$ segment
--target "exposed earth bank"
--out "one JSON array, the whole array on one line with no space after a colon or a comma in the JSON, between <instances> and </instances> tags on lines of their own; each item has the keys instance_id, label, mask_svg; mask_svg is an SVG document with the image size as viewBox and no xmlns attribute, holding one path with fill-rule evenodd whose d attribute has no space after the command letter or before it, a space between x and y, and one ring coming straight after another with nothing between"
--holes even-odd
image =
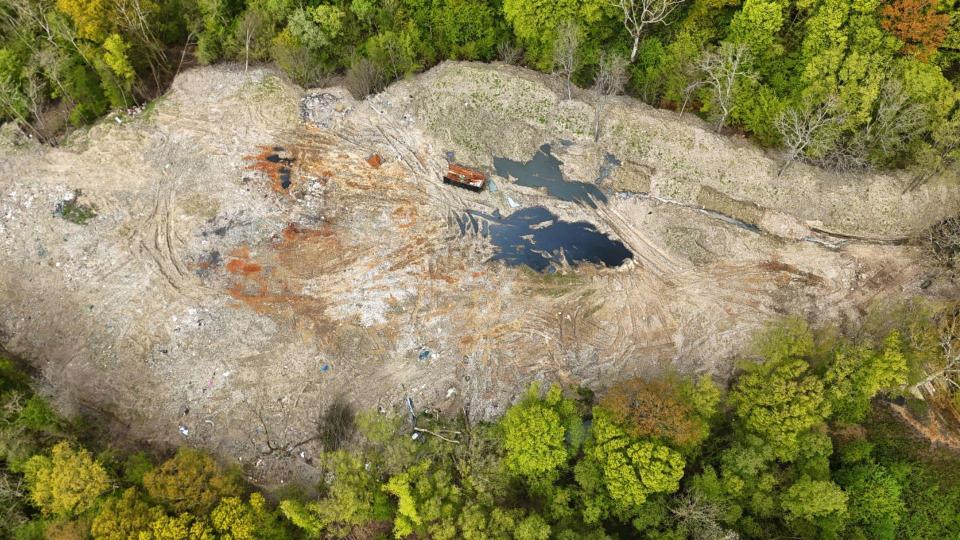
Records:
<instances>
[{"instance_id":1,"label":"exposed earth bank","mask_svg":"<svg viewBox=\"0 0 960 540\"><path fill-rule=\"evenodd\" d=\"M857 320L876 299L955 295L954 284L930 279L916 247L897 241L960 211L960 191L938 181L902 196L908 177L876 175L842 178L800 164L777 177L778 162L745 141L715 135L694 117L649 108L626 98L611 100L596 144L588 92L563 101L557 85L542 75L509 66L447 63L358 103L340 88L304 91L263 70L245 73L229 65L192 70L179 76L169 94L135 117L110 118L58 148L7 144L0 166L0 342L38 367L65 410L93 414L148 444L196 444L249 464L253 479L310 477L315 420L328 402L342 395L360 407L398 407L409 396L417 409L467 410L472 418L495 416L534 378L603 387L623 377L669 370L726 376L754 330L765 322L791 313L823 320ZM577 220L629 248L633 258L616 268L558 263L551 274L489 260L499 254L488 235L498 220L536 206L550 217L530 230ZM593 184L606 199L577 204L493 175L496 192L473 193L440 183L448 158L494 173L494 157L529 161L545 143L559 161L566 180ZM66 208L92 209L96 215L82 224ZM365 161L375 153L384 159L378 168Z\"/></svg>"}]
</instances>

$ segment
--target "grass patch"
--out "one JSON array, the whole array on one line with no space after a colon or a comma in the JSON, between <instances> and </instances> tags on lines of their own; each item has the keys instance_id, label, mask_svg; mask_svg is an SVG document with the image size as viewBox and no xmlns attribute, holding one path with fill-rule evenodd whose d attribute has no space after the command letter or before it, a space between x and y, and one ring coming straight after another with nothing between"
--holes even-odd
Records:
<instances>
[{"instance_id":1,"label":"grass patch","mask_svg":"<svg viewBox=\"0 0 960 540\"><path fill-rule=\"evenodd\" d=\"M568 272L542 273L525 266L520 269L526 279L528 285L527 290L534 294L556 298L566 295L580 287L584 284L584 280L578 273Z\"/></svg>"},{"instance_id":2,"label":"grass patch","mask_svg":"<svg viewBox=\"0 0 960 540\"><path fill-rule=\"evenodd\" d=\"M65 220L78 225L84 225L90 220L97 216L97 207L92 204L85 204L78 201L82 195L82 191L78 189L74 191L72 198L58 203L53 214Z\"/></svg>"}]
</instances>

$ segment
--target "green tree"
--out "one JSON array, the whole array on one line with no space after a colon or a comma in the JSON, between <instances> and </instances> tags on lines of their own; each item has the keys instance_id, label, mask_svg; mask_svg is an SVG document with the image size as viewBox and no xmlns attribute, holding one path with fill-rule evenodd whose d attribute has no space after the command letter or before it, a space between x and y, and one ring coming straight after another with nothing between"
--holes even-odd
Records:
<instances>
[{"instance_id":1,"label":"green tree","mask_svg":"<svg viewBox=\"0 0 960 540\"><path fill-rule=\"evenodd\" d=\"M764 61L778 58L785 50L778 35L783 27L785 10L789 9L789 2L778 0L746 0L740 10L734 16L730 23L727 38L730 42L746 45L752 57L762 64Z\"/></svg>"},{"instance_id":2,"label":"green tree","mask_svg":"<svg viewBox=\"0 0 960 540\"><path fill-rule=\"evenodd\" d=\"M882 351L875 351L865 347L858 347L848 351L838 351L823 380L827 388L826 394L835 418L843 422L854 423L862 421L869 409L871 399L880 392L897 388L907 382L907 362L901 351L901 342L900 335L894 331L885 341Z\"/></svg>"},{"instance_id":3,"label":"green tree","mask_svg":"<svg viewBox=\"0 0 960 540\"><path fill-rule=\"evenodd\" d=\"M141 499L135 488L127 488L121 496L108 498L98 512L92 523L91 532L94 540L126 540L138 537L141 532L148 533L152 528L152 524L165 515L161 508L150 505Z\"/></svg>"},{"instance_id":4,"label":"green tree","mask_svg":"<svg viewBox=\"0 0 960 540\"><path fill-rule=\"evenodd\" d=\"M730 400L738 424L745 433L756 438L756 444L768 446L777 458L787 461L796 458L800 450L798 440L799 435L822 423L830 414L829 402L825 400L823 383L810 370L806 361L799 359L785 359L777 362L766 362L752 366L739 378L730 395Z\"/></svg>"},{"instance_id":5,"label":"green tree","mask_svg":"<svg viewBox=\"0 0 960 540\"><path fill-rule=\"evenodd\" d=\"M439 52L443 58L474 60L490 60L495 52L495 48L503 33L502 22L498 20L494 7L484 0L438 0L432 3L431 20L433 27L439 38L437 45Z\"/></svg>"},{"instance_id":6,"label":"green tree","mask_svg":"<svg viewBox=\"0 0 960 540\"><path fill-rule=\"evenodd\" d=\"M784 512L784 516L788 523L800 532L818 530L826 537L835 537L843 529L847 515L847 494L838 486L832 482L805 479L801 479L789 487L781 498L781 506Z\"/></svg>"},{"instance_id":7,"label":"green tree","mask_svg":"<svg viewBox=\"0 0 960 540\"><path fill-rule=\"evenodd\" d=\"M387 30L370 37L364 45L368 58L384 72L389 74L395 79L414 73L422 67L422 57L421 52L424 48L420 31L412 21L408 22L396 30Z\"/></svg>"},{"instance_id":8,"label":"green tree","mask_svg":"<svg viewBox=\"0 0 960 540\"><path fill-rule=\"evenodd\" d=\"M94 505L97 497L109 489L109 478L103 467L84 449L76 449L68 442L64 441L55 445L50 451L49 455L36 455L24 465L24 471L29 487L31 500L45 514L67 517L78 515Z\"/></svg>"},{"instance_id":9,"label":"green tree","mask_svg":"<svg viewBox=\"0 0 960 540\"><path fill-rule=\"evenodd\" d=\"M612 505L615 515L628 518L637 515L649 496L656 493L672 493L679 489L679 482L683 474L685 463L683 457L673 449L650 441L633 438L613 421L610 414L602 408L595 408L591 435L584 448L584 459L577 466L577 480L586 491L594 496L594 501L588 501L588 513L594 520L603 517L606 512L601 508L606 498Z\"/></svg>"},{"instance_id":10,"label":"green tree","mask_svg":"<svg viewBox=\"0 0 960 540\"><path fill-rule=\"evenodd\" d=\"M190 512L200 515L205 515L224 497L237 497L244 491L235 471L225 470L208 454L200 450L183 447L178 450L175 456L144 475L143 481L145 489L152 499L162 503L175 512Z\"/></svg>"},{"instance_id":11,"label":"green tree","mask_svg":"<svg viewBox=\"0 0 960 540\"><path fill-rule=\"evenodd\" d=\"M315 51L328 47L341 33L343 29L344 12L339 8L333 5L318 5L318 6L299 9L293 12L288 19L288 29L297 40L306 47Z\"/></svg>"},{"instance_id":12,"label":"green tree","mask_svg":"<svg viewBox=\"0 0 960 540\"><path fill-rule=\"evenodd\" d=\"M267 508L267 504L263 496L258 493L252 493L246 503L239 497L226 497L213 509L210 515L210 520L219 538L225 540L252 540L262 539L280 540L291 536L280 520L278 515Z\"/></svg>"},{"instance_id":13,"label":"green tree","mask_svg":"<svg viewBox=\"0 0 960 540\"><path fill-rule=\"evenodd\" d=\"M137 540L212 540L216 538L210 527L205 521L187 513L182 513L175 517L164 515L155 520L147 531L141 531Z\"/></svg>"},{"instance_id":14,"label":"green tree","mask_svg":"<svg viewBox=\"0 0 960 540\"><path fill-rule=\"evenodd\" d=\"M119 34L110 34L103 43L104 53L104 60L110 69L124 84L128 89L136 78L136 73L127 56L131 46Z\"/></svg>"},{"instance_id":15,"label":"green tree","mask_svg":"<svg viewBox=\"0 0 960 540\"><path fill-rule=\"evenodd\" d=\"M521 520L514 531L514 538L517 540L548 540L551 536L551 529L549 524L540 516L536 514L531 514Z\"/></svg>"},{"instance_id":16,"label":"green tree","mask_svg":"<svg viewBox=\"0 0 960 540\"><path fill-rule=\"evenodd\" d=\"M902 488L899 480L885 467L870 462L839 471L838 478L841 484L849 495L849 510L851 521L863 528L869 538L880 540L891 540L896 538L897 529L906 511L906 506L902 496Z\"/></svg>"},{"instance_id":17,"label":"green tree","mask_svg":"<svg viewBox=\"0 0 960 540\"><path fill-rule=\"evenodd\" d=\"M504 430L505 464L512 473L532 481L551 481L566 464L572 454L568 439L576 446L582 438L582 425L573 402L563 397L559 386L553 386L541 399L539 385L535 384L528 389L525 397L507 411L501 422Z\"/></svg>"},{"instance_id":18,"label":"green tree","mask_svg":"<svg viewBox=\"0 0 960 540\"><path fill-rule=\"evenodd\" d=\"M506 20L512 25L515 35L527 46L529 60L540 69L545 71L551 68L551 48L556 39L556 30L564 21L573 20L585 27L600 23L612 9L612 4L603 0L503 0L503 10Z\"/></svg>"},{"instance_id":19,"label":"green tree","mask_svg":"<svg viewBox=\"0 0 960 540\"><path fill-rule=\"evenodd\" d=\"M331 467L334 472L334 480L326 497L318 501L304 502L293 500L281 501L280 510L292 523L312 537L327 537L340 538L348 536L354 528L373 522L390 520L393 516L394 510L387 493L381 490L381 484L372 467L366 467L361 457L338 451L331 456Z\"/></svg>"}]
</instances>

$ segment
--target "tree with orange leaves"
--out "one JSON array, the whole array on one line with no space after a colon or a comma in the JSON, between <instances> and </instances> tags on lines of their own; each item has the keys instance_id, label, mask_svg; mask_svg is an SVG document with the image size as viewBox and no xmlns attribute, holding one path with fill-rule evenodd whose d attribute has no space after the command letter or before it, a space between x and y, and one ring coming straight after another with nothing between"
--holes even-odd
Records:
<instances>
[{"instance_id":1,"label":"tree with orange leaves","mask_svg":"<svg viewBox=\"0 0 960 540\"><path fill-rule=\"evenodd\" d=\"M945 39L950 22L949 15L937 12L938 0L894 0L891 4L884 6L881 12L883 27L905 43L904 51L915 56L922 61L926 61L939 47Z\"/></svg>"},{"instance_id":2,"label":"tree with orange leaves","mask_svg":"<svg viewBox=\"0 0 960 540\"><path fill-rule=\"evenodd\" d=\"M600 401L600 406L611 414L613 420L624 427L630 435L641 438L650 437L683 449L692 449L709 435L708 419L713 413L719 400L719 391L709 378L704 378L697 385L667 377L662 379L631 378L620 382L610 388Z\"/></svg>"}]
</instances>

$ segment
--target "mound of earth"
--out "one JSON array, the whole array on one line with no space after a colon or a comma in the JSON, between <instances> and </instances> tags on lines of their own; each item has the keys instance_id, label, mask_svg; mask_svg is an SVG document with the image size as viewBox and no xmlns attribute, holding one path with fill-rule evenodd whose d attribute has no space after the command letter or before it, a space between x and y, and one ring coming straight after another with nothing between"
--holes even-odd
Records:
<instances>
[{"instance_id":1,"label":"mound of earth","mask_svg":"<svg viewBox=\"0 0 960 540\"><path fill-rule=\"evenodd\" d=\"M905 236L957 210L958 192L934 185L901 198L898 177L837 178L799 165L777 179L775 162L751 146L713 135L697 121L621 99L613 103L594 144L589 96L563 101L549 78L507 66L447 63L360 102L338 87L304 92L266 71L243 72L231 66L200 68L179 75L168 95L136 117L109 118L58 149L19 144L0 159L0 341L37 367L66 411L89 413L145 443L200 445L249 464L253 479L308 477L319 446L314 437L320 410L341 395L360 408L399 406L409 396L417 409L467 410L473 419L497 415L533 379L603 387L623 377L673 370L726 376L754 330L769 320L794 313L817 319L857 319L875 299L950 293L946 286L928 287L916 247L875 240ZM493 189L477 194L440 183L449 159L488 171ZM537 162L556 173L543 187L520 178ZM874 239L861 242L828 235L829 231Z\"/></svg>"}]
</instances>

